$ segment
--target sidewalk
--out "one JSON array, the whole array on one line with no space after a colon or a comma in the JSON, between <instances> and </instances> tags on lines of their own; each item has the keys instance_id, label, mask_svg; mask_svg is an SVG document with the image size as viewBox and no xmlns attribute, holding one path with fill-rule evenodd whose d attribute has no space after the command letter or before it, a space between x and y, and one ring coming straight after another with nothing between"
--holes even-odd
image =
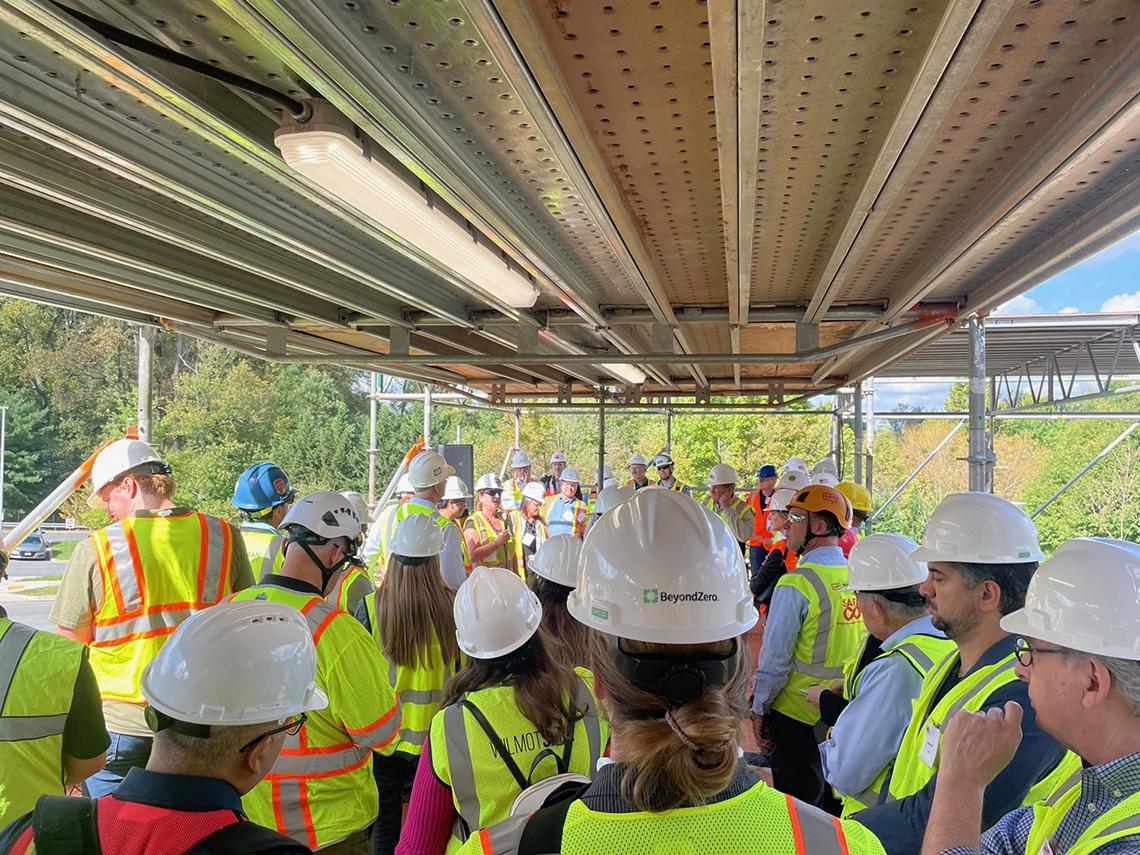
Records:
<instances>
[{"instance_id":1,"label":"sidewalk","mask_svg":"<svg viewBox=\"0 0 1140 855\"><path fill-rule=\"evenodd\" d=\"M13 620L27 624L37 629L46 630L54 630L54 625L49 622L48 617L53 600L53 596L26 596L11 593L8 589L8 583L5 583L4 590L0 592L0 605ZM34 587L38 584L42 587L42 583L32 583L29 587Z\"/></svg>"}]
</instances>

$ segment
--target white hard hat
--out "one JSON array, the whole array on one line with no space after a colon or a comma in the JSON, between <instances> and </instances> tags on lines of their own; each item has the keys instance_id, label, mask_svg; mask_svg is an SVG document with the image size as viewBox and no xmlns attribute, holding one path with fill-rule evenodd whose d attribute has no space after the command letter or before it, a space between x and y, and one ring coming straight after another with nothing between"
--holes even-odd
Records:
<instances>
[{"instance_id":1,"label":"white hard hat","mask_svg":"<svg viewBox=\"0 0 1140 855\"><path fill-rule=\"evenodd\" d=\"M567 463L567 457L565 452L561 451L555 451L552 455L550 459L550 464L559 463Z\"/></svg>"},{"instance_id":2,"label":"white hard hat","mask_svg":"<svg viewBox=\"0 0 1140 855\"><path fill-rule=\"evenodd\" d=\"M408 474L412 484L417 490L433 487L445 481L450 476L454 475L455 471L439 453L433 450L425 450L414 457L408 468Z\"/></svg>"},{"instance_id":3,"label":"white hard hat","mask_svg":"<svg viewBox=\"0 0 1140 855\"><path fill-rule=\"evenodd\" d=\"M1079 538L1065 542L1036 571L1029 583L1024 607L1002 618L1000 624L1003 631L1059 645L1070 650L1133 661L1140 660L1140 635L1136 632L1140 621L1140 545L1127 541L1104 538Z\"/></svg>"},{"instance_id":4,"label":"white hard hat","mask_svg":"<svg viewBox=\"0 0 1140 855\"><path fill-rule=\"evenodd\" d=\"M608 477L603 480L601 487L604 489L611 487L615 487L620 486L620 482L616 478Z\"/></svg>"},{"instance_id":5,"label":"white hard hat","mask_svg":"<svg viewBox=\"0 0 1140 855\"><path fill-rule=\"evenodd\" d=\"M94 509L107 509L107 504L99 495L99 491L119 477L138 467L143 467L150 463L148 470L169 475L169 468L153 448L145 442L135 439L120 439L107 446L96 457L91 471L92 492L87 501L88 506Z\"/></svg>"},{"instance_id":6,"label":"white hard hat","mask_svg":"<svg viewBox=\"0 0 1140 855\"><path fill-rule=\"evenodd\" d=\"M535 634L541 622L542 608L535 594L529 590L517 573L500 568L480 567L475 568L457 591L453 608L459 647L466 654L476 659L494 659L505 655L521 647Z\"/></svg>"},{"instance_id":7,"label":"white hard hat","mask_svg":"<svg viewBox=\"0 0 1140 855\"><path fill-rule=\"evenodd\" d=\"M902 589L920 584L926 580L928 573L926 564L909 557L917 548L917 543L902 534L883 533L869 535L855 544L849 553L848 589L856 591L885 591Z\"/></svg>"},{"instance_id":8,"label":"white hard hat","mask_svg":"<svg viewBox=\"0 0 1140 855\"><path fill-rule=\"evenodd\" d=\"M440 554L444 547L444 532L433 514L416 513L410 515L398 523L391 543L387 551L391 554L407 557L427 557Z\"/></svg>"},{"instance_id":9,"label":"white hard hat","mask_svg":"<svg viewBox=\"0 0 1140 855\"><path fill-rule=\"evenodd\" d=\"M569 588L576 587L578 579L578 566L581 549L581 541L573 534L560 534L551 537L544 542L528 562L527 567L541 577Z\"/></svg>"},{"instance_id":10,"label":"white hard hat","mask_svg":"<svg viewBox=\"0 0 1140 855\"><path fill-rule=\"evenodd\" d=\"M486 473L479 478L476 482L475 487L475 492L486 491L502 491L503 489L501 481L499 477L492 473Z\"/></svg>"},{"instance_id":11,"label":"white hard hat","mask_svg":"<svg viewBox=\"0 0 1140 855\"><path fill-rule=\"evenodd\" d=\"M924 562L955 562L989 564L1000 563L1026 563L1040 560L1045 557L1039 545L1035 524L1023 511L1004 498L986 492L965 492L946 495L931 515L926 525L922 544L911 557Z\"/></svg>"},{"instance_id":12,"label":"white hard hat","mask_svg":"<svg viewBox=\"0 0 1140 855\"><path fill-rule=\"evenodd\" d=\"M633 487L615 485L611 486L606 486L599 492L594 505L594 513L601 514L608 512L620 504L633 498L637 491Z\"/></svg>"},{"instance_id":13,"label":"white hard hat","mask_svg":"<svg viewBox=\"0 0 1140 855\"><path fill-rule=\"evenodd\" d=\"M304 616L293 607L263 600L251 600L218 604L189 616L176 630L144 670L140 682L141 693L152 708L178 721L206 725L238 725L273 722L308 711L327 707L328 699L315 682L317 656L311 633Z\"/></svg>"},{"instance_id":14,"label":"white hard hat","mask_svg":"<svg viewBox=\"0 0 1140 855\"><path fill-rule=\"evenodd\" d=\"M561 473L560 480L565 482L580 483L580 476L578 470L573 467L568 467Z\"/></svg>"},{"instance_id":15,"label":"white hard hat","mask_svg":"<svg viewBox=\"0 0 1140 855\"><path fill-rule=\"evenodd\" d=\"M660 468L664 466L674 466L674 460L668 452L660 452L653 458L653 464L656 468Z\"/></svg>"},{"instance_id":16,"label":"white hard hat","mask_svg":"<svg viewBox=\"0 0 1140 855\"><path fill-rule=\"evenodd\" d=\"M447 479L442 500L457 500L470 498L470 493L464 481L456 475L451 475Z\"/></svg>"},{"instance_id":17,"label":"white hard hat","mask_svg":"<svg viewBox=\"0 0 1140 855\"><path fill-rule=\"evenodd\" d=\"M522 468L529 467L533 464L527 452L519 451L514 454L511 464L512 468Z\"/></svg>"},{"instance_id":18,"label":"white hard hat","mask_svg":"<svg viewBox=\"0 0 1140 855\"><path fill-rule=\"evenodd\" d=\"M414 494L416 491L414 486L408 473L406 472L398 479L394 494Z\"/></svg>"},{"instance_id":19,"label":"white hard hat","mask_svg":"<svg viewBox=\"0 0 1140 855\"><path fill-rule=\"evenodd\" d=\"M608 464L604 464L601 472L595 472L596 479L600 482L610 478L615 478L614 473L611 466Z\"/></svg>"},{"instance_id":20,"label":"white hard hat","mask_svg":"<svg viewBox=\"0 0 1140 855\"><path fill-rule=\"evenodd\" d=\"M291 507L281 523L281 528L287 530L293 526L299 526L320 537L328 539L342 537L355 541L361 534L362 528L360 519L351 503L342 494L332 491L318 491L307 495L296 501Z\"/></svg>"},{"instance_id":21,"label":"white hard hat","mask_svg":"<svg viewBox=\"0 0 1140 855\"><path fill-rule=\"evenodd\" d=\"M810 477L810 484L832 487L837 486L839 482L838 478L834 473L823 470L813 473Z\"/></svg>"},{"instance_id":22,"label":"white hard hat","mask_svg":"<svg viewBox=\"0 0 1140 855\"><path fill-rule=\"evenodd\" d=\"M798 471L804 473L808 473L808 468L805 461L797 457L790 457L784 463L781 471L784 472Z\"/></svg>"},{"instance_id":23,"label":"white hard hat","mask_svg":"<svg viewBox=\"0 0 1140 855\"><path fill-rule=\"evenodd\" d=\"M566 772L552 775L533 784L521 791L512 804L510 811L510 817L528 816L546 805L548 799L564 785L589 785L590 778L574 772Z\"/></svg>"},{"instance_id":24,"label":"white hard hat","mask_svg":"<svg viewBox=\"0 0 1140 855\"><path fill-rule=\"evenodd\" d=\"M643 489L598 519L588 533L583 548L578 587L567 599L568 610L578 621L607 634L642 641L674 644L703 643L733 638L751 629L758 620L741 551L735 537L720 519L683 494L667 489Z\"/></svg>"},{"instance_id":25,"label":"white hard hat","mask_svg":"<svg viewBox=\"0 0 1140 855\"><path fill-rule=\"evenodd\" d=\"M834 476L838 476L838 471L834 459L830 457L824 457L819 460L811 470L811 474L815 475L821 473L828 473Z\"/></svg>"},{"instance_id":26,"label":"white hard hat","mask_svg":"<svg viewBox=\"0 0 1140 855\"><path fill-rule=\"evenodd\" d=\"M713 486L735 484L737 477L736 471L732 466L722 463L718 463L710 470L708 482L709 486Z\"/></svg>"},{"instance_id":27,"label":"white hard hat","mask_svg":"<svg viewBox=\"0 0 1140 855\"><path fill-rule=\"evenodd\" d=\"M633 454L627 464L631 466L636 465L647 466L649 465L647 460L642 454Z\"/></svg>"},{"instance_id":28,"label":"white hard hat","mask_svg":"<svg viewBox=\"0 0 1140 855\"><path fill-rule=\"evenodd\" d=\"M782 512L786 510L788 504L794 497L798 491L798 488L775 489L766 506L768 510ZM798 473L802 475L805 473Z\"/></svg>"},{"instance_id":29,"label":"white hard hat","mask_svg":"<svg viewBox=\"0 0 1140 855\"><path fill-rule=\"evenodd\" d=\"M369 518L369 513L367 503L363 496L359 492L353 491L342 491L341 494L353 507L362 521Z\"/></svg>"},{"instance_id":30,"label":"white hard hat","mask_svg":"<svg viewBox=\"0 0 1140 855\"><path fill-rule=\"evenodd\" d=\"M806 470L792 469L781 473L775 486L775 491L784 490L798 490L811 483L811 479Z\"/></svg>"},{"instance_id":31,"label":"white hard hat","mask_svg":"<svg viewBox=\"0 0 1140 855\"><path fill-rule=\"evenodd\" d=\"M544 485L541 482L531 481L525 484L521 492L524 498L539 502L540 504L544 502L546 497Z\"/></svg>"}]
</instances>

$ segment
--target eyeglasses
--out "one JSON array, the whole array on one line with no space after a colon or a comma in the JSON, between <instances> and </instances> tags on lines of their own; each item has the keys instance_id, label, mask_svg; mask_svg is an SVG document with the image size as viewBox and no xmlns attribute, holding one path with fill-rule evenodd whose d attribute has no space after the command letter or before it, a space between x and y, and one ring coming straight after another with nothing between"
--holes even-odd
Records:
<instances>
[{"instance_id":1,"label":"eyeglasses","mask_svg":"<svg viewBox=\"0 0 1140 855\"><path fill-rule=\"evenodd\" d=\"M246 753L258 744L262 740L280 733L285 733L291 736L298 734L300 730L307 720L307 714L301 713L298 718L284 724L259 735L244 745L239 749L239 753Z\"/></svg>"},{"instance_id":2,"label":"eyeglasses","mask_svg":"<svg viewBox=\"0 0 1140 855\"><path fill-rule=\"evenodd\" d=\"M1033 658L1035 654L1055 654L1067 652L1063 649L1059 648L1043 648L1031 646L1026 639L1020 637L1016 640L1015 647L1015 654L1018 661L1023 667L1030 667L1033 663Z\"/></svg>"},{"instance_id":3,"label":"eyeglasses","mask_svg":"<svg viewBox=\"0 0 1140 855\"><path fill-rule=\"evenodd\" d=\"M794 525L808 520L808 515L792 511L788 511L784 514L788 523Z\"/></svg>"}]
</instances>

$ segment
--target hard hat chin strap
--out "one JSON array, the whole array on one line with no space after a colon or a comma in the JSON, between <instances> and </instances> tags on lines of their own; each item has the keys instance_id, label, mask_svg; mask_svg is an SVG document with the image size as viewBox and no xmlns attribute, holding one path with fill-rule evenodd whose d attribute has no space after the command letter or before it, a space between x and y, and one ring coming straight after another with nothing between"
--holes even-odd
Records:
<instances>
[{"instance_id":1,"label":"hard hat chin strap","mask_svg":"<svg viewBox=\"0 0 1140 855\"><path fill-rule=\"evenodd\" d=\"M327 566L316 554L312 549L309 540L302 537L291 537L287 542L298 544L320 571L322 577L321 594L326 594L332 579L339 570L351 563L353 556L346 552L338 562L331 567ZM330 541L324 540L321 545L326 544Z\"/></svg>"}]
</instances>

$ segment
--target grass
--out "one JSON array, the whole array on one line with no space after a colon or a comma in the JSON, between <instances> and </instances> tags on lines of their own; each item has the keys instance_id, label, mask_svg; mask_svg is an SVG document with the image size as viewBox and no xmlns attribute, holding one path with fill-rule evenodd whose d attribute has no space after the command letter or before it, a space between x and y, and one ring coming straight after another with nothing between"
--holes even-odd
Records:
<instances>
[{"instance_id":1,"label":"grass","mask_svg":"<svg viewBox=\"0 0 1140 855\"><path fill-rule=\"evenodd\" d=\"M67 561L81 540L63 540L50 543L52 554L52 559L59 561Z\"/></svg>"},{"instance_id":2,"label":"grass","mask_svg":"<svg viewBox=\"0 0 1140 855\"><path fill-rule=\"evenodd\" d=\"M30 588L10 591L13 595L33 597L55 597L59 589L59 583Z\"/></svg>"}]
</instances>

